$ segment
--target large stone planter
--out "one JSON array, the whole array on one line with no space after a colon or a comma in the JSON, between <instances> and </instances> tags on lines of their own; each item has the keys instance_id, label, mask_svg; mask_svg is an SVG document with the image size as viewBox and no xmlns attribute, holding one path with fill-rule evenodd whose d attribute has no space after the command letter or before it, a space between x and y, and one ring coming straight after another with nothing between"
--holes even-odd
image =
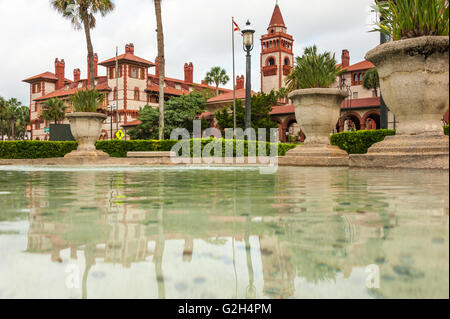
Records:
<instances>
[{"instance_id":1,"label":"large stone planter","mask_svg":"<svg viewBox=\"0 0 450 319\"><path fill-rule=\"evenodd\" d=\"M75 139L78 143L78 147L77 150L70 153L65 156L67 158L87 158L85 157L94 158L108 158L109 154L96 150L95 144L101 135L102 125L106 118L106 114L85 112L76 112L66 115L69 121L72 134Z\"/></svg>"},{"instance_id":2,"label":"large stone planter","mask_svg":"<svg viewBox=\"0 0 450 319\"><path fill-rule=\"evenodd\" d=\"M288 152L286 156L280 159L280 165L309 166L348 166L349 157L346 152L335 146L330 145L329 137L340 117L340 107L343 101L349 94L345 91L334 88L315 88L292 91L289 97L294 103L297 122L306 136L305 145L300 146Z\"/></svg>"},{"instance_id":3,"label":"large stone planter","mask_svg":"<svg viewBox=\"0 0 450 319\"><path fill-rule=\"evenodd\" d=\"M397 136L388 137L383 141L372 146L367 155L352 155L350 162L351 167L417 168L435 168L448 169L449 151L449 137L444 136L442 119L449 106L449 38L444 36L428 36L391 42L381 45L367 53L366 59L374 63L378 70L382 95L388 107L396 116L397 122Z\"/></svg>"},{"instance_id":4,"label":"large stone planter","mask_svg":"<svg viewBox=\"0 0 450 319\"><path fill-rule=\"evenodd\" d=\"M429 36L391 42L379 46L367 53L366 59L375 64L378 70L380 78L380 85L383 98L389 108L396 116L398 122L397 129L397 135L415 135L420 134L443 135L442 124L441 120L449 107L449 36Z\"/></svg>"}]
</instances>

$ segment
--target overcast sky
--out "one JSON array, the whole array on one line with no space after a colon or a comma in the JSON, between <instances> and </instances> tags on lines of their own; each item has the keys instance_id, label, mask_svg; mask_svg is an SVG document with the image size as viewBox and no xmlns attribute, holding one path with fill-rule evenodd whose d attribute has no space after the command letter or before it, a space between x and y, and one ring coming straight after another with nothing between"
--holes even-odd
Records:
<instances>
[{"instance_id":1,"label":"overcast sky","mask_svg":"<svg viewBox=\"0 0 450 319\"><path fill-rule=\"evenodd\" d=\"M194 62L194 82L200 82L211 67L218 66L225 68L231 77L232 71L231 40L231 16L235 18L242 28L249 18L256 30L257 44L252 52L253 58L252 83L257 92L260 88L259 58L260 50L259 38L266 33L276 0L162 0L162 6L167 66L166 72L168 77L184 78L184 62ZM56 57L66 60L66 78L73 79L73 69L81 68L82 78L86 78L87 54L84 32L73 29L69 21L64 19L50 7L50 0L0 0L0 27L1 37L0 58L2 62L0 68L0 96L7 98L16 97L29 106L29 86L21 81L26 78L47 71L54 72L54 61ZM299 56L307 45L318 44L319 50L335 52L339 63L342 49L349 49L352 63L361 61L367 51L376 46L379 39L378 33L368 33L376 18L370 7L374 0L278 0L289 33L295 38L294 53ZM119 45L119 54L123 54L125 44L134 42L136 55L152 61L157 56L156 27L153 0L115 0L116 10L106 17L97 19L97 27L92 33L94 49L98 53L100 61L113 57L115 53L115 47ZM236 35L236 75L245 73L245 59L240 36ZM99 75L105 75L105 68L100 66ZM231 81L226 87L232 87Z\"/></svg>"}]
</instances>

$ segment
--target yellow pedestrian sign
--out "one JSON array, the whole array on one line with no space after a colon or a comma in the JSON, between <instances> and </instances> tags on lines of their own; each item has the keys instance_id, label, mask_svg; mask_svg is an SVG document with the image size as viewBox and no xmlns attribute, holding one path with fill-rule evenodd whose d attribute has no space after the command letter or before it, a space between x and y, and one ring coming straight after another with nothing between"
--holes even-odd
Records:
<instances>
[{"instance_id":1,"label":"yellow pedestrian sign","mask_svg":"<svg viewBox=\"0 0 450 319\"><path fill-rule=\"evenodd\" d=\"M116 134L116 136L118 140L122 140L125 136L125 135L122 130L119 130Z\"/></svg>"}]
</instances>

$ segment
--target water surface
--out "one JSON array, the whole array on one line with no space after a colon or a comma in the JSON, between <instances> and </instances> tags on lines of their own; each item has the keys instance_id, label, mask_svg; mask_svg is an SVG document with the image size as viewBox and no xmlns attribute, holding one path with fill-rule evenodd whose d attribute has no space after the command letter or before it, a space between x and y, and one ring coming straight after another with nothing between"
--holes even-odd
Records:
<instances>
[{"instance_id":1,"label":"water surface","mask_svg":"<svg viewBox=\"0 0 450 319\"><path fill-rule=\"evenodd\" d=\"M217 168L208 170L173 168L147 169L89 169L2 167L0 171L0 298L449 298L449 182L447 173L428 171L389 170L359 170L315 168L280 168L275 175L261 175L258 169ZM373 287L379 277L379 288Z\"/></svg>"}]
</instances>

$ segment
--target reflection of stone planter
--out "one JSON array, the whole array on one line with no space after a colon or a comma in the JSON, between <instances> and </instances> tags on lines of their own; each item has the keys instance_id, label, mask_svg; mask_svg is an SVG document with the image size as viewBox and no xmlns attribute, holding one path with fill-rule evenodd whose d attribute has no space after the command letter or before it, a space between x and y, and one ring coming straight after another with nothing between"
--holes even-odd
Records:
<instances>
[{"instance_id":1,"label":"reflection of stone planter","mask_svg":"<svg viewBox=\"0 0 450 319\"><path fill-rule=\"evenodd\" d=\"M329 137L340 117L340 107L342 102L349 94L345 91L334 88L313 88L294 91L288 96L294 103L297 122L306 136L305 145L296 148L288 152L286 157L280 160L282 165L315 166L348 166L348 154L344 151L335 146L330 145Z\"/></svg>"},{"instance_id":2,"label":"reflection of stone planter","mask_svg":"<svg viewBox=\"0 0 450 319\"><path fill-rule=\"evenodd\" d=\"M395 114L398 121L397 130L397 136L389 136L384 141L377 143L371 147L366 155L352 155L350 162L351 167L407 168L426 168L449 169L449 137L444 135L441 120L449 107L449 38L444 36L429 36L397 41L381 45L367 53L366 59L374 63L379 71L382 95L389 109Z\"/></svg>"},{"instance_id":3,"label":"reflection of stone planter","mask_svg":"<svg viewBox=\"0 0 450 319\"><path fill-rule=\"evenodd\" d=\"M107 158L109 155L101 151L96 150L95 144L100 137L103 123L106 118L106 114L85 112L77 112L69 114L66 116L69 120L72 134L75 139L78 143L78 149L66 155L67 158L74 157L88 157Z\"/></svg>"},{"instance_id":4,"label":"reflection of stone planter","mask_svg":"<svg viewBox=\"0 0 450 319\"><path fill-rule=\"evenodd\" d=\"M379 46L367 53L366 59L374 63L378 70L380 78L380 85L382 94L387 106L395 114L398 121L397 134L402 135L415 135L424 133L434 135L443 135L441 119L449 107L449 36L428 36L391 42Z\"/></svg>"}]
</instances>

